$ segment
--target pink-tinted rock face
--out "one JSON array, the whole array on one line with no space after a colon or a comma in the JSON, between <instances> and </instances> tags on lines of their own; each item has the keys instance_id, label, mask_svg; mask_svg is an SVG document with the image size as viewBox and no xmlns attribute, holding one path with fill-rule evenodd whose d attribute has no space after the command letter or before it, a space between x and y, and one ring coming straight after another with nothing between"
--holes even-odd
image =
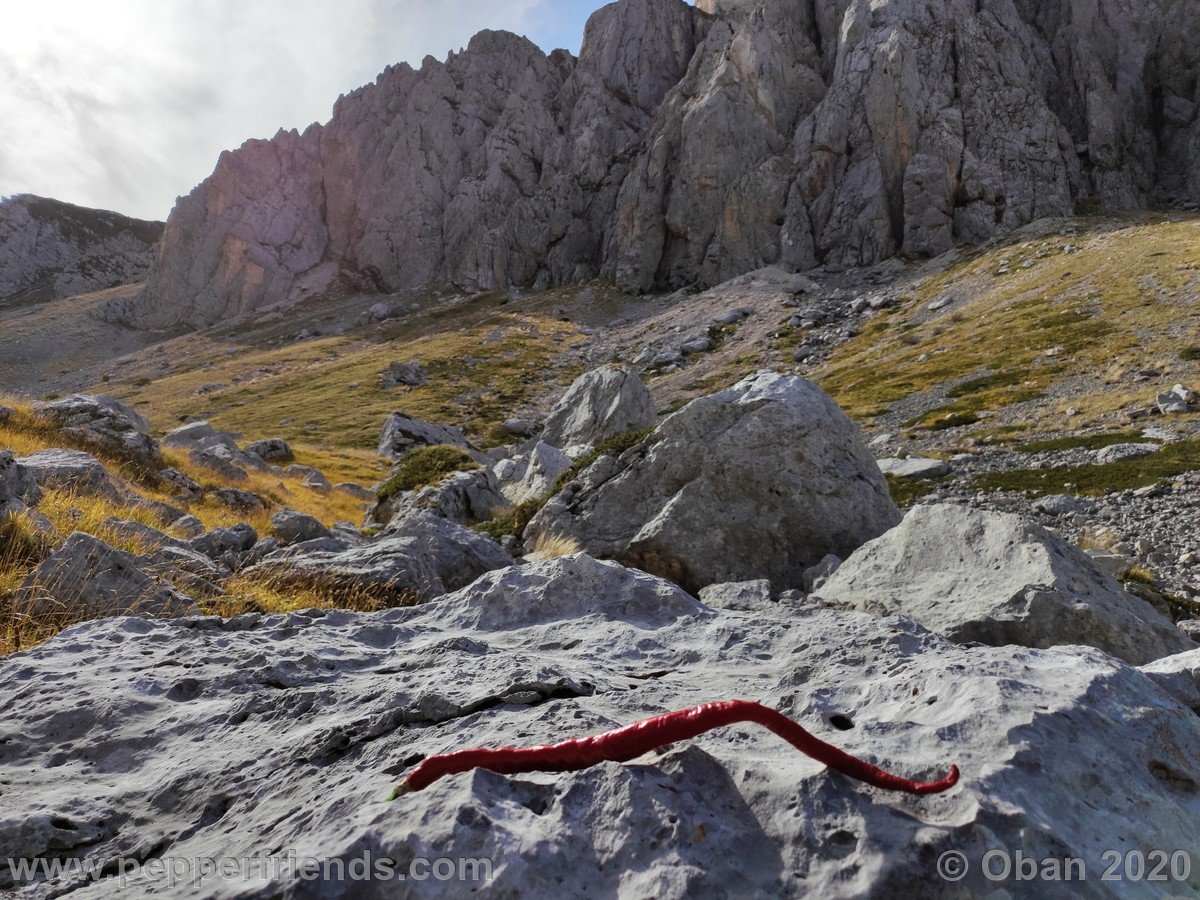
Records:
<instances>
[{"instance_id":1,"label":"pink-tinted rock face","mask_svg":"<svg viewBox=\"0 0 1200 900\"><path fill-rule=\"evenodd\" d=\"M136 325L208 324L344 279L394 290L444 280L470 288L539 287L604 276L631 290L714 282L767 264L872 263L899 252L936 255L961 241L978 241L1045 215L1070 214L1085 197L1118 208L1195 194L1200 185L1196 84L1200 14L1195 5L1142 0L706 0L694 7L679 0L620 0L591 17L579 59L559 50L547 56L529 41L506 33L483 32L446 61L391 67L373 84L340 99L329 124L257 141L222 157L215 172L174 210L144 297L109 313Z\"/></svg>"}]
</instances>

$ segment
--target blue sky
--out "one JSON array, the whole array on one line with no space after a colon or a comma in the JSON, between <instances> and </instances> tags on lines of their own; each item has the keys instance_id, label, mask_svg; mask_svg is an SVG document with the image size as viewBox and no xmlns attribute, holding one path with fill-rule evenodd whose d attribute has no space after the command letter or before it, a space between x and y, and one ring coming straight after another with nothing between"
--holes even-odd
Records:
<instances>
[{"instance_id":1,"label":"blue sky","mask_svg":"<svg viewBox=\"0 0 1200 900\"><path fill-rule=\"evenodd\" d=\"M6 5L0 37L0 196L28 192L148 218L165 218L174 201L210 173L220 151L240 145L246 138L271 136L276 130L327 120L336 96L372 80L385 66L405 59L416 64L427 54L442 58L484 27L524 33L547 50L562 46L577 53L587 17L604 3L599 0L243 0L209 0L187 3L162 0L40 0Z\"/></svg>"}]
</instances>

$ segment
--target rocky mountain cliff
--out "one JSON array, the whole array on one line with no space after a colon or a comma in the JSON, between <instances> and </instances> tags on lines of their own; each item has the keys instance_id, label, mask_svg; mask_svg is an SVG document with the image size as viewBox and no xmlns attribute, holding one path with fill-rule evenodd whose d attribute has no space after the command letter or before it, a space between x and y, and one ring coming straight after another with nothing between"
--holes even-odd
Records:
<instances>
[{"instance_id":1,"label":"rocky mountain cliff","mask_svg":"<svg viewBox=\"0 0 1200 900\"><path fill-rule=\"evenodd\" d=\"M20 195L0 201L0 305L10 301L35 302L58 299L143 280L153 259L155 246L163 231L162 223L132 219L112 212L90 209L30 195Z\"/></svg>"},{"instance_id":2,"label":"rocky mountain cliff","mask_svg":"<svg viewBox=\"0 0 1200 900\"><path fill-rule=\"evenodd\" d=\"M340 278L381 292L446 280L469 288L542 287L603 276L630 291L713 283L765 265L870 264L897 254L928 255L1007 231L1039 217L1072 213L1083 200L1097 208L1145 207L1195 195L1200 186L1200 132L1197 127L1200 7L1169 0L774 0L619 0L592 15L578 59L561 50L547 55L523 37L485 31L445 61L390 67L375 83L338 100L330 123L248 144L222 156L213 175L176 204L144 295L109 308L111 317L139 326L203 325L335 284Z\"/></svg>"}]
</instances>

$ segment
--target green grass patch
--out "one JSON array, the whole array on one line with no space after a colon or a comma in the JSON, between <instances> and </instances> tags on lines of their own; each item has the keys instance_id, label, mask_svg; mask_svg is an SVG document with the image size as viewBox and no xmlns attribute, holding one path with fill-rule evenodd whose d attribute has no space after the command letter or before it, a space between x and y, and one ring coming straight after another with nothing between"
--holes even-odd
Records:
<instances>
[{"instance_id":1,"label":"green grass patch","mask_svg":"<svg viewBox=\"0 0 1200 900\"><path fill-rule=\"evenodd\" d=\"M1019 386L1028 379L1028 372L1023 370L1014 370L995 372L968 380L952 388L946 392L946 397L952 399L961 398L995 388Z\"/></svg>"},{"instance_id":2,"label":"green grass patch","mask_svg":"<svg viewBox=\"0 0 1200 900\"><path fill-rule=\"evenodd\" d=\"M1116 444L1136 442L1149 442L1139 431L1127 430L1119 432L1087 435L1074 435L1061 438L1031 441L1019 445L1016 449L1021 452L1030 453L1037 453L1061 451L1075 449L1099 450Z\"/></svg>"},{"instance_id":3,"label":"green grass patch","mask_svg":"<svg viewBox=\"0 0 1200 900\"><path fill-rule=\"evenodd\" d=\"M1200 346L1193 345L1183 348L1179 353L1179 358L1186 361L1196 361L1200 360Z\"/></svg>"},{"instance_id":4,"label":"green grass patch","mask_svg":"<svg viewBox=\"0 0 1200 900\"><path fill-rule=\"evenodd\" d=\"M1149 486L1200 468L1200 438L1169 444L1151 456L1104 465L1067 467L1051 469L1025 469L988 473L973 479L972 488L983 491L1004 490L1023 492L1036 496L1064 493L1079 495L1097 496Z\"/></svg>"},{"instance_id":5,"label":"green grass patch","mask_svg":"<svg viewBox=\"0 0 1200 900\"><path fill-rule=\"evenodd\" d=\"M506 536L520 536L533 518L543 507L553 494L540 498L535 498L524 501L507 512L497 516L485 522L471 526L477 531L487 534L497 541Z\"/></svg>"},{"instance_id":6,"label":"green grass patch","mask_svg":"<svg viewBox=\"0 0 1200 900\"><path fill-rule=\"evenodd\" d=\"M397 468L382 484L377 494L379 501L383 502L402 493L440 482L446 476L455 472L476 470L481 467L463 451L455 447L439 445L415 448L407 453L399 462Z\"/></svg>"},{"instance_id":7,"label":"green grass patch","mask_svg":"<svg viewBox=\"0 0 1200 900\"><path fill-rule=\"evenodd\" d=\"M651 434L654 427L625 433L597 443L590 452L577 459L568 470L562 473L556 481L551 491L550 496L558 493L598 459L603 456L618 457L627 450L639 444Z\"/></svg>"},{"instance_id":8,"label":"green grass patch","mask_svg":"<svg viewBox=\"0 0 1200 900\"><path fill-rule=\"evenodd\" d=\"M949 480L948 478L931 480L903 479L890 475L886 475L890 493L894 502L903 509L911 506L917 501L932 493L942 484Z\"/></svg>"}]
</instances>

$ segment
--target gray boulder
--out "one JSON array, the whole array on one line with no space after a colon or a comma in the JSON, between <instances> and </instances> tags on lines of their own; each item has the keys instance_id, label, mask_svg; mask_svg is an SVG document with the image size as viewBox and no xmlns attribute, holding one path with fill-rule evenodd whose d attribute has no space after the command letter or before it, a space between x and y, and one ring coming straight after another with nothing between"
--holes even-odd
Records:
<instances>
[{"instance_id":1,"label":"gray boulder","mask_svg":"<svg viewBox=\"0 0 1200 900\"><path fill-rule=\"evenodd\" d=\"M150 423L145 417L117 399L109 396L73 395L59 400L34 405L34 415L51 423L65 436L133 466L146 473L153 473L163 468L163 461L158 443L150 434Z\"/></svg>"},{"instance_id":2,"label":"gray boulder","mask_svg":"<svg viewBox=\"0 0 1200 900\"><path fill-rule=\"evenodd\" d=\"M920 506L909 512L899 526L856 551L820 589L821 598L867 612L904 615L953 640L997 645L1014 644L1040 648L1078 644L1093 645L1135 665L1195 648L1170 622L1143 600L1131 595L1085 553L1031 521L1015 515L946 504Z\"/></svg>"},{"instance_id":3,"label":"gray boulder","mask_svg":"<svg viewBox=\"0 0 1200 900\"><path fill-rule=\"evenodd\" d=\"M411 362L392 362L379 376L379 384L382 389L391 389L402 386L413 387L426 383L429 379L424 369L419 363Z\"/></svg>"},{"instance_id":4,"label":"gray boulder","mask_svg":"<svg viewBox=\"0 0 1200 900\"><path fill-rule=\"evenodd\" d=\"M41 491L33 475L19 463L11 450L1 450L0 455L0 522L13 515L22 511L28 506L36 504L41 497Z\"/></svg>"},{"instance_id":5,"label":"gray boulder","mask_svg":"<svg viewBox=\"0 0 1200 900\"><path fill-rule=\"evenodd\" d=\"M368 614L329 610L178 622L111 620L78 627L32 651L0 660L0 681L7 689L0 781L16 785L0 808L0 846L21 859L80 853L106 861L174 835L170 853L178 859L275 855L282 846L330 861L397 860L403 874L414 857L489 859L491 878L456 883L408 878L400 893L418 899L472 892L497 896L778 897L969 897L997 893L1079 895L1080 886L996 884L983 875L982 856L999 846L1033 859L1085 858L1090 879L1104 871L1107 848L1193 848L1200 813L1196 658L1187 653L1139 671L1091 648L962 647L900 618L767 605L750 611L708 610L669 582L581 556L494 572L433 604ZM391 787L422 757L469 747L530 746L604 732L657 714L729 697L747 697L780 709L818 737L908 778L940 778L952 762L963 770L959 786L937 797L911 797L864 786L813 761L764 729L745 724L721 729L623 764L607 763L579 772L505 776L473 770L387 804ZM305 880L297 870L267 868L250 890L263 896L396 895L396 884ZM203 872L178 893L213 897L232 890L218 872ZM969 866L957 884L939 880L935 863L948 850L964 854ZM1193 882L1123 884L1130 897L1194 892ZM145 869L123 880L125 896L162 891L163 880ZM65 874L27 889L33 895L66 893L78 884ZM113 894L106 881L78 892ZM1117 790L1103 773L1120 773Z\"/></svg>"},{"instance_id":6,"label":"gray boulder","mask_svg":"<svg viewBox=\"0 0 1200 900\"><path fill-rule=\"evenodd\" d=\"M15 607L32 616L61 617L63 621L75 621L102 616L122 615L175 616L195 612L194 603L182 594L159 584L139 569L131 555L115 549L88 534L76 532L25 578L14 598Z\"/></svg>"},{"instance_id":7,"label":"gray boulder","mask_svg":"<svg viewBox=\"0 0 1200 900\"><path fill-rule=\"evenodd\" d=\"M176 469L170 467L159 471L159 479L173 494L191 500L197 500L203 495L204 489L198 482Z\"/></svg>"},{"instance_id":8,"label":"gray boulder","mask_svg":"<svg viewBox=\"0 0 1200 900\"><path fill-rule=\"evenodd\" d=\"M942 460L911 457L909 458L886 458L878 461L878 467L884 475L888 475L905 480L930 480L944 477L950 474L950 465Z\"/></svg>"},{"instance_id":9,"label":"gray boulder","mask_svg":"<svg viewBox=\"0 0 1200 900\"><path fill-rule=\"evenodd\" d=\"M1173 388L1158 395L1157 400L1157 406L1160 412L1165 415L1172 414L1183 414L1189 412L1196 401L1196 393L1181 384L1176 384Z\"/></svg>"},{"instance_id":10,"label":"gray boulder","mask_svg":"<svg viewBox=\"0 0 1200 900\"><path fill-rule=\"evenodd\" d=\"M447 591L457 590L471 583L486 572L514 565L512 556L486 535L428 512L420 511L401 517L391 523L386 532L387 537L405 537L414 539L419 549L430 561L440 581Z\"/></svg>"},{"instance_id":11,"label":"gray boulder","mask_svg":"<svg viewBox=\"0 0 1200 900\"><path fill-rule=\"evenodd\" d=\"M1101 465L1138 459L1152 455L1160 450L1160 445L1152 443L1122 443L1105 447L1097 451L1095 457L1096 463Z\"/></svg>"},{"instance_id":12,"label":"gray boulder","mask_svg":"<svg viewBox=\"0 0 1200 900\"><path fill-rule=\"evenodd\" d=\"M558 478L572 466L572 460L568 454L544 442L539 440L514 457L500 461L492 467L500 491L507 500L515 505L544 496L549 493Z\"/></svg>"},{"instance_id":13,"label":"gray boulder","mask_svg":"<svg viewBox=\"0 0 1200 900\"><path fill-rule=\"evenodd\" d=\"M237 442L239 435L217 429L204 420L186 424L169 432L162 440L162 446L186 451L194 462L216 472L223 477L239 480L246 477L246 470L269 471L269 465L257 455L245 452L240 448Z\"/></svg>"},{"instance_id":14,"label":"gray boulder","mask_svg":"<svg viewBox=\"0 0 1200 900\"><path fill-rule=\"evenodd\" d=\"M332 485L334 490L364 502L373 502L376 498L376 493L373 491L358 484L350 482L343 482Z\"/></svg>"},{"instance_id":15,"label":"gray boulder","mask_svg":"<svg viewBox=\"0 0 1200 900\"><path fill-rule=\"evenodd\" d=\"M218 527L190 540L187 546L216 561L227 562L250 550L258 542L258 534L250 524L242 523L231 527Z\"/></svg>"},{"instance_id":16,"label":"gray boulder","mask_svg":"<svg viewBox=\"0 0 1200 900\"><path fill-rule=\"evenodd\" d=\"M103 464L92 455L82 451L55 449L47 449L16 460L41 488L71 491L82 494L102 496L112 499L120 499L123 495Z\"/></svg>"},{"instance_id":17,"label":"gray boulder","mask_svg":"<svg viewBox=\"0 0 1200 900\"><path fill-rule=\"evenodd\" d=\"M385 422L378 447L378 451L381 456L397 459L415 447L425 446L446 445L465 448L469 446L465 434L461 428L430 423L396 412L389 415Z\"/></svg>"},{"instance_id":18,"label":"gray boulder","mask_svg":"<svg viewBox=\"0 0 1200 900\"><path fill-rule=\"evenodd\" d=\"M334 596L358 599L367 596L386 606L403 605L430 600L471 582L490 569L512 564L512 558L486 537L467 529L425 513L417 513L396 525L395 531L361 546L343 550L307 552L285 552L273 555L247 570L247 576L269 579L275 583L317 585Z\"/></svg>"},{"instance_id":19,"label":"gray boulder","mask_svg":"<svg viewBox=\"0 0 1200 900\"><path fill-rule=\"evenodd\" d=\"M254 492L233 488L220 488L211 492L211 496L215 499L236 512L243 513L266 509L268 505L264 498Z\"/></svg>"},{"instance_id":20,"label":"gray boulder","mask_svg":"<svg viewBox=\"0 0 1200 900\"><path fill-rule=\"evenodd\" d=\"M316 518L289 508L282 508L272 515L273 533L283 545L293 544L330 537L330 531Z\"/></svg>"},{"instance_id":21,"label":"gray boulder","mask_svg":"<svg viewBox=\"0 0 1200 900\"><path fill-rule=\"evenodd\" d=\"M271 438L248 443L242 448L243 452L255 455L265 462L270 463L277 463L290 461L293 457L293 452L288 442L281 438Z\"/></svg>"},{"instance_id":22,"label":"gray boulder","mask_svg":"<svg viewBox=\"0 0 1200 900\"><path fill-rule=\"evenodd\" d=\"M546 417L541 436L543 442L560 449L591 445L608 438L649 427L656 419L656 410L652 395L635 371L626 367L609 365L585 373L575 381Z\"/></svg>"},{"instance_id":23,"label":"gray boulder","mask_svg":"<svg viewBox=\"0 0 1200 900\"><path fill-rule=\"evenodd\" d=\"M752 375L728 390L696 400L663 421L643 443L616 458L602 457L537 514L524 535L528 547L542 534L572 537L590 554L612 558L672 580L692 592L710 584L768 578L777 591L802 586L804 571L830 553L843 557L901 520L885 481L851 421L823 391L802 377L767 374Z\"/></svg>"},{"instance_id":24,"label":"gray boulder","mask_svg":"<svg viewBox=\"0 0 1200 900\"><path fill-rule=\"evenodd\" d=\"M175 547L183 547L186 543L158 529L140 522L121 519L114 517L107 517L103 524L108 531L125 539L142 545L149 549L157 549L168 546Z\"/></svg>"},{"instance_id":25,"label":"gray boulder","mask_svg":"<svg viewBox=\"0 0 1200 900\"><path fill-rule=\"evenodd\" d=\"M452 473L435 485L428 485L413 491L404 492L377 503L368 511L367 520L382 525L417 512L426 511L455 523L466 524L486 521L511 504L501 492L495 475L487 468L472 471Z\"/></svg>"}]
</instances>

